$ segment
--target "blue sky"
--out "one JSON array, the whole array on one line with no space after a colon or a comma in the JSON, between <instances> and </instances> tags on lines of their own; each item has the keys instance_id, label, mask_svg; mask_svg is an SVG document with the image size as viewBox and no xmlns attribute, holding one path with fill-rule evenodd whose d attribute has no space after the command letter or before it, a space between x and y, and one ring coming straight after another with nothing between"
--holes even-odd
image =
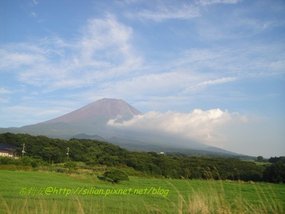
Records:
<instances>
[{"instance_id":1,"label":"blue sky","mask_svg":"<svg viewBox=\"0 0 285 214\"><path fill-rule=\"evenodd\" d=\"M0 2L0 127L22 126L39 122L59 116L103 97L122 98L146 114L144 120L129 122L137 128L161 121L179 121L170 130L180 130L175 133L198 139L206 143L245 154L270 156L277 155L284 155L285 147L285 16L285 2L281 0L270 1L254 0L221 0L167 1L120 0L115 1L19 0L5 0ZM208 127L199 134L196 127ZM170 128L161 127L164 132ZM189 136L190 131L196 134Z\"/></svg>"}]
</instances>

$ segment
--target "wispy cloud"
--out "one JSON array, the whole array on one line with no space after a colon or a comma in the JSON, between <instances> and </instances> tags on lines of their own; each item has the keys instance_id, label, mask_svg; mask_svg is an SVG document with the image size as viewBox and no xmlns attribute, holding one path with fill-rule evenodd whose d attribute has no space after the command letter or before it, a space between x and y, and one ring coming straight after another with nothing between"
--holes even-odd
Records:
<instances>
[{"instance_id":1,"label":"wispy cloud","mask_svg":"<svg viewBox=\"0 0 285 214\"><path fill-rule=\"evenodd\" d=\"M38 5L39 3L39 1L37 0L32 0L32 2L34 5Z\"/></svg>"},{"instance_id":2,"label":"wispy cloud","mask_svg":"<svg viewBox=\"0 0 285 214\"><path fill-rule=\"evenodd\" d=\"M136 52L132 44L132 28L118 22L114 16L108 15L107 19L95 19L89 20L87 27L83 30L83 34L82 38L78 41L78 49L80 49L80 53L79 60L89 67L89 65L93 66L102 65L104 68L104 75L102 71L96 73L95 76L99 78L104 76L107 77L121 75L125 72L127 73L134 68L136 68L141 65L142 59Z\"/></svg>"},{"instance_id":3,"label":"wispy cloud","mask_svg":"<svg viewBox=\"0 0 285 214\"><path fill-rule=\"evenodd\" d=\"M127 17L142 20L149 20L159 22L170 20L187 20L192 19L196 17L201 17L201 7L214 5L215 4L235 4L241 1L239 0L198 0L192 2L190 1L181 3L177 2L174 3L170 1L153 1L149 8L145 8L135 12L130 12L126 13ZM140 1L127 1L126 4L133 4L140 3Z\"/></svg>"},{"instance_id":4,"label":"wispy cloud","mask_svg":"<svg viewBox=\"0 0 285 214\"><path fill-rule=\"evenodd\" d=\"M102 82L95 88L91 88L74 95L80 97L87 97L90 102L99 98L106 97L119 97L125 99L131 98L137 100L139 106L146 107L146 109L160 108L163 106L170 106L175 104L188 105L187 100L193 100L196 94L203 95L201 94L212 95L211 88L218 86L225 85L237 81L241 83L246 79L272 77L284 74L284 55L282 52L282 47L272 46L261 46L259 47L252 47L236 49L220 49L216 48L202 49L191 49L172 58L164 60L163 65L148 64L125 77L109 81ZM245 95L233 95L238 97L242 96L245 100ZM258 54L262 51L263 55ZM274 55L271 53L279 53Z\"/></svg>"},{"instance_id":5,"label":"wispy cloud","mask_svg":"<svg viewBox=\"0 0 285 214\"><path fill-rule=\"evenodd\" d=\"M234 81L238 78L232 77L223 77L221 78L212 80L208 80L198 84L200 86L206 86L211 85L222 84Z\"/></svg>"},{"instance_id":6,"label":"wispy cloud","mask_svg":"<svg viewBox=\"0 0 285 214\"><path fill-rule=\"evenodd\" d=\"M21 45L25 47L17 47L17 44L4 47L0 50L0 68L2 72L6 70L15 70L17 73L17 68L21 67L21 72L18 73L18 78L21 82L32 85L48 87L50 90L69 87L78 87L92 85L97 81L114 78L127 74L142 64L142 58L136 52L132 44L132 29L117 21L116 17L108 16L106 18L100 19L92 19L88 21L87 25L83 28L79 37L74 40L66 40L59 38L48 38L33 44L27 43Z\"/></svg>"},{"instance_id":7,"label":"wispy cloud","mask_svg":"<svg viewBox=\"0 0 285 214\"><path fill-rule=\"evenodd\" d=\"M215 13L220 10L221 5L217 5L217 7L211 7L218 3L220 4L224 1L210 1L200 2L200 4L198 0L197 4L201 11L201 18L199 19L199 23L196 30L203 41L207 41L212 42L220 41L224 42L231 41L235 43L250 41L251 39L259 37L264 37L263 33L267 33L271 34L273 30L284 28L285 24L284 20L280 17L280 11L284 11L284 5L280 2L258 1L251 1L252 5L248 7L244 7L244 2L240 1L229 1L227 2L232 4L236 3L236 5L231 5L231 7L227 7L227 13L223 13L216 16L211 15ZM260 14L264 13L266 10L266 17L261 17ZM276 32L277 36L280 33ZM243 4L238 4L240 2Z\"/></svg>"},{"instance_id":8,"label":"wispy cloud","mask_svg":"<svg viewBox=\"0 0 285 214\"><path fill-rule=\"evenodd\" d=\"M36 12L32 12L30 13L33 18L36 18L38 16Z\"/></svg>"},{"instance_id":9,"label":"wispy cloud","mask_svg":"<svg viewBox=\"0 0 285 214\"><path fill-rule=\"evenodd\" d=\"M230 79L225 80L235 80L233 78L242 78L268 76L274 76L284 74L283 63L285 58L284 49L282 46L273 44L268 45L266 44L262 45L258 45L234 48L207 48L191 49L184 52L171 62L173 68L185 69L190 67L192 71L200 73L203 72L208 74L209 81L215 78L223 78L230 75Z\"/></svg>"},{"instance_id":10,"label":"wispy cloud","mask_svg":"<svg viewBox=\"0 0 285 214\"><path fill-rule=\"evenodd\" d=\"M203 6L217 4L235 4L241 1L242 0L197 0L196 3L201 5Z\"/></svg>"},{"instance_id":11,"label":"wispy cloud","mask_svg":"<svg viewBox=\"0 0 285 214\"><path fill-rule=\"evenodd\" d=\"M207 87L216 85L229 83L237 80L237 78L235 77L220 77L222 78L206 80L199 83L195 84L191 86L185 87L185 89L183 91L184 94L188 94L194 91L199 90L200 90Z\"/></svg>"},{"instance_id":12,"label":"wispy cloud","mask_svg":"<svg viewBox=\"0 0 285 214\"><path fill-rule=\"evenodd\" d=\"M35 63L37 63L45 61L45 60L44 56L41 55L32 51L23 51L23 52L20 50L8 50L10 49L9 47L6 49L0 49L0 59L1 57L0 64L0 73L1 71L3 72L7 69L9 70L24 66L30 66L34 64Z\"/></svg>"},{"instance_id":13,"label":"wispy cloud","mask_svg":"<svg viewBox=\"0 0 285 214\"><path fill-rule=\"evenodd\" d=\"M8 94L12 93L12 91L8 89L1 87L0 88L0 95L3 94Z\"/></svg>"},{"instance_id":14,"label":"wispy cloud","mask_svg":"<svg viewBox=\"0 0 285 214\"><path fill-rule=\"evenodd\" d=\"M199 12L198 8L193 5L189 5L185 4L186 5L179 6L175 6L171 5L171 6L164 5L160 5L157 10L148 10L146 9L141 11L137 13L129 13L126 15L133 18L137 18L143 20L145 19L154 21L159 22L166 20L173 19L178 19L185 20L194 18L200 16L200 12Z\"/></svg>"},{"instance_id":15,"label":"wispy cloud","mask_svg":"<svg viewBox=\"0 0 285 214\"><path fill-rule=\"evenodd\" d=\"M23 83L45 88L50 91L65 88L79 88L97 85L96 90L102 94L116 93L122 96L132 93L148 93L154 91L161 94L165 94L169 92L186 91L206 88L211 85L224 84L249 76L274 75L284 73L284 52L282 46L274 45L249 46L236 48L219 48L195 48L185 49L169 59L164 59L164 63L156 62L144 62L144 57L137 51L132 28L118 21L115 16L108 15L100 19L90 19L80 32L78 37L69 40L58 37L47 38L31 43L12 44L4 46L0 49L0 72L14 71L17 75L18 80ZM186 11L189 7L181 7ZM17 69L21 68L20 73Z\"/></svg>"}]
</instances>

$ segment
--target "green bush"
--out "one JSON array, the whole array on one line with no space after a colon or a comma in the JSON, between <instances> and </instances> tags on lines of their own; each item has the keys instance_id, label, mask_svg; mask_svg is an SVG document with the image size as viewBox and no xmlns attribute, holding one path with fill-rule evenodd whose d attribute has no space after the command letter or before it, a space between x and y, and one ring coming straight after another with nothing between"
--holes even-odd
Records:
<instances>
[{"instance_id":1,"label":"green bush","mask_svg":"<svg viewBox=\"0 0 285 214\"><path fill-rule=\"evenodd\" d=\"M266 168L263 174L263 178L265 181L277 183L285 183L285 163L279 161L277 162L276 162Z\"/></svg>"},{"instance_id":2,"label":"green bush","mask_svg":"<svg viewBox=\"0 0 285 214\"><path fill-rule=\"evenodd\" d=\"M6 157L0 157L0 164L6 165L11 164L16 164L17 162L18 161L12 158Z\"/></svg>"},{"instance_id":3,"label":"green bush","mask_svg":"<svg viewBox=\"0 0 285 214\"><path fill-rule=\"evenodd\" d=\"M40 159L33 158L31 157L26 156L19 159L19 161L20 165L27 166L32 166L34 168L39 167L37 166L43 165L43 161Z\"/></svg>"},{"instance_id":4,"label":"green bush","mask_svg":"<svg viewBox=\"0 0 285 214\"><path fill-rule=\"evenodd\" d=\"M70 162L66 162L64 165L64 167L69 169L72 170L70 169L75 169L77 165L75 162L69 161Z\"/></svg>"},{"instance_id":5,"label":"green bush","mask_svg":"<svg viewBox=\"0 0 285 214\"><path fill-rule=\"evenodd\" d=\"M128 180L129 180L128 175L124 172L120 170L116 169L111 169L113 170L107 171L102 175L104 176L98 176L99 179L102 180L108 181L113 183L117 183L121 181Z\"/></svg>"}]
</instances>

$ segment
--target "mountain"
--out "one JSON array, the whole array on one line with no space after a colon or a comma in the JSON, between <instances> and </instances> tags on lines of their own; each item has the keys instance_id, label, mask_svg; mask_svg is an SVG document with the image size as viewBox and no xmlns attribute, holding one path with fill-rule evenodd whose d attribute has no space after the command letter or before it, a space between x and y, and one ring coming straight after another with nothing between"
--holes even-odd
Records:
<instances>
[{"instance_id":1,"label":"mountain","mask_svg":"<svg viewBox=\"0 0 285 214\"><path fill-rule=\"evenodd\" d=\"M111 119L117 118L120 120L127 120L131 118L136 115L141 114L139 111L124 101L119 99L113 99L105 98L89 104L81 108L56 118L43 122L36 124L25 126L18 128L10 128L5 130L16 133L27 133L35 135L45 135L50 137L59 138L63 138L67 139L76 136L80 134L93 135L99 135L99 138L105 139L116 135L116 131L111 128L107 126L107 122ZM1 132L3 133L3 128Z\"/></svg>"},{"instance_id":2,"label":"mountain","mask_svg":"<svg viewBox=\"0 0 285 214\"><path fill-rule=\"evenodd\" d=\"M93 123L99 121L107 121L115 118L119 116L123 119L129 119L136 115L141 114L139 111L124 101L119 99L111 99L105 98L89 104L79 109L54 119L45 122L46 124L63 123L71 124L78 123Z\"/></svg>"},{"instance_id":3,"label":"mountain","mask_svg":"<svg viewBox=\"0 0 285 214\"><path fill-rule=\"evenodd\" d=\"M199 153L209 153L231 155L236 155L234 153L214 147L209 147L203 144L176 136L158 133L148 133L137 130L116 129L116 128L107 125L107 122L112 119L121 120L127 120L142 113L123 100L104 98L71 112L56 118L36 124L16 128L0 129L0 133L6 132L19 133L26 133L34 135L44 135L48 137L70 139L68 138L89 139L94 139L108 142L119 145L125 148L133 150L152 151L160 152L158 151L185 153L193 153L193 151L202 151Z\"/></svg>"}]
</instances>

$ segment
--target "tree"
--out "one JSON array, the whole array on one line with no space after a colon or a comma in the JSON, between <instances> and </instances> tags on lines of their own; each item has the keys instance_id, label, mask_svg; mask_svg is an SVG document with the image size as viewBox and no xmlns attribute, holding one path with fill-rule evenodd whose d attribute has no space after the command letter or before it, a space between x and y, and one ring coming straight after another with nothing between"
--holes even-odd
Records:
<instances>
[{"instance_id":1,"label":"tree","mask_svg":"<svg viewBox=\"0 0 285 214\"><path fill-rule=\"evenodd\" d=\"M103 174L103 176L98 176L99 179L109 181L113 183L118 183L119 181L128 180L129 180L128 175L122 171L117 169L113 169L109 171L108 171Z\"/></svg>"},{"instance_id":2,"label":"tree","mask_svg":"<svg viewBox=\"0 0 285 214\"><path fill-rule=\"evenodd\" d=\"M281 183L281 182L285 183L285 163L279 161L275 163L274 163L266 168L263 174L263 179L266 181L277 183Z\"/></svg>"},{"instance_id":3,"label":"tree","mask_svg":"<svg viewBox=\"0 0 285 214\"><path fill-rule=\"evenodd\" d=\"M263 156L257 156L256 161L259 162L263 162L264 160Z\"/></svg>"}]
</instances>

